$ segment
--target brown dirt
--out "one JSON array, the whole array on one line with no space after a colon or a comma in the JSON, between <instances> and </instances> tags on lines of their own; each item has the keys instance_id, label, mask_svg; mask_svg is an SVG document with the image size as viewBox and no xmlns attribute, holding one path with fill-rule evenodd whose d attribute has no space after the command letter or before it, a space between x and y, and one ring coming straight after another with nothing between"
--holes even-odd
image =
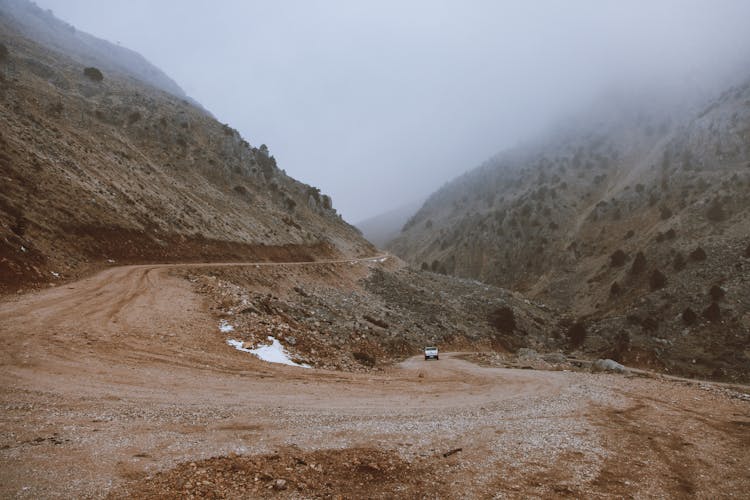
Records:
<instances>
[{"instance_id":1,"label":"brown dirt","mask_svg":"<svg viewBox=\"0 0 750 500\"><path fill-rule=\"evenodd\" d=\"M0 403L0 496L21 498L134 496L235 498L248 496L373 498L396 497L645 497L713 497L744 496L750 489L750 456L747 452L750 400L746 394L710 384L558 371L519 370L483 367L442 351L439 362L424 362L419 355L377 373L347 373L270 365L226 345L207 303L180 274L196 265L148 265L110 268L86 280L0 301ZM298 263L299 269L317 265Z\"/></svg>"}]
</instances>

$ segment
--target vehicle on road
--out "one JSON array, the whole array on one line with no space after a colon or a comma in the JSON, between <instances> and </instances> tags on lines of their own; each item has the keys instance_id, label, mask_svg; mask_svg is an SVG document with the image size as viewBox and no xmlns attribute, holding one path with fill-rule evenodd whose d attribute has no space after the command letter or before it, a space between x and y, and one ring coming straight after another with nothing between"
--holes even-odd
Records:
<instances>
[{"instance_id":1,"label":"vehicle on road","mask_svg":"<svg viewBox=\"0 0 750 500\"><path fill-rule=\"evenodd\" d=\"M425 347L424 351L425 359L426 360L434 359L435 360L439 360L438 349L437 347Z\"/></svg>"}]
</instances>

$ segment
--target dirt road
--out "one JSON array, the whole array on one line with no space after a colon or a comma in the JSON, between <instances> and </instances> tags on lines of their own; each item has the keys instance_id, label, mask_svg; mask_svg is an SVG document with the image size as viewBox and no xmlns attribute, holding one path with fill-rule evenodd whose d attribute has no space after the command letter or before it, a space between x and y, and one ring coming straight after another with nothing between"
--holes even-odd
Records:
<instances>
[{"instance_id":1,"label":"dirt road","mask_svg":"<svg viewBox=\"0 0 750 500\"><path fill-rule=\"evenodd\" d=\"M115 267L78 282L0 302L1 381L0 448L0 497L151 496L217 493L236 497L241 490L256 496L416 496L524 497L535 496L744 496L750 489L750 403L741 394L712 385L609 375L482 368L457 355L441 353L441 361L425 362L419 355L382 372L355 374L272 365L227 346L204 299L194 293L189 282L173 274L177 265Z\"/></svg>"}]
</instances>

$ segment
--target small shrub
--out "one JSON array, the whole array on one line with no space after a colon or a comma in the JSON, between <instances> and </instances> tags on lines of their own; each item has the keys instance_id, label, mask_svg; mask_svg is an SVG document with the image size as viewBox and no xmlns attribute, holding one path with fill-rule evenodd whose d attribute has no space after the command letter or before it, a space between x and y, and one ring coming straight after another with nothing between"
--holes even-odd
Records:
<instances>
[{"instance_id":1,"label":"small shrub","mask_svg":"<svg viewBox=\"0 0 750 500\"><path fill-rule=\"evenodd\" d=\"M746 258L750 258L750 245L749 243L745 250L744 255Z\"/></svg>"},{"instance_id":2,"label":"small shrub","mask_svg":"<svg viewBox=\"0 0 750 500\"><path fill-rule=\"evenodd\" d=\"M376 362L376 358L368 353L362 352L354 352L352 355L359 363L365 366L371 367L375 366Z\"/></svg>"},{"instance_id":3,"label":"small shrub","mask_svg":"<svg viewBox=\"0 0 750 500\"><path fill-rule=\"evenodd\" d=\"M644 331L649 332L653 332L658 330L659 324L658 320L654 318L649 316L641 320L641 326Z\"/></svg>"},{"instance_id":4,"label":"small shrub","mask_svg":"<svg viewBox=\"0 0 750 500\"><path fill-rule=\"evenodd\" d=\"M661 272L657 269L654 269L651 274L649 278L649 286L652 291L660 289L667 285L667 277Z\"/></svg>"},{"instance_id":5,"label":"small shrub","mask_svg":"<svg viewBox=\"0 0 750 500\"><path fill-rule=\"evenodd\" d=\"M134 111L128 115L128 120L129 124L133 124L141 119L141 115L138 111Z\"/></svg>"},{"instance_id":6,"label":"small shrub","mask_svg":"<svg viewBox=\"0 0 750 500\"><path fill-rule=\"evenodd\" d=\"M660 208L660 218L663 220L669 219L673 214L671 209L666 206L662 205Z\"/></svg>"},{"instance_id":7,"label":"small shrub","mask_svg":"<svg viewBox=\"0 0 750 500\"><path fill-rule=\"evenodd\" d=\"M717 285L713 285L709 290L709 294L714 301L718 301L725 297L725 293L724 289Z\"/></svg>"},{"instance_id":8,"label":"small shrub","mask_svg":"<svg viewBox=\"0 0 750 500\"><path fill-rule=\"evenodd\" d=\"M2 62L6 61L9 57L9 51L7 47L3 44L0 43L0 62Z\"/></svg>"},{"instance_id":9,"label":"small shrub","mask_svg":"<svg viewBox=\"0 0 750 500\"><path fill-rule=\"evenodd\" d=\"M430 270L430 266L425 262L422 262L421 266L421 270L424 271L428 271Z\"/></svg>"},{"instance_id":10,"label":"small shrub","mask_svg":"<svg viewBox=\"0 0 750 500\"><path fill-rule=\"evenodd\" d=\"M616 282L613 282L610 288L610 295L615 296L620 294L622 290L620 285Z\"/></svg>"},{"instance_id":11,"label":"small shrub","mask_svg":"<svg viewBox=\"0 0 750 500\"><path fill-rule=\"evenodd\" d=\"M691 252L689 256L691 260L698 262L707 260L707 255L705 251L700 247L697 247L696 249Z\"/></svg>"},{"instance_id":12,"label":"small shrub","mask_svg":"<svg viewBox=\"0 0 750 500\"><path fill-rule=\"evenodd\" d=\"M636 256L631 267L630 272L637 275L646 270L647 264L644 253L639 251Z\"/></svg>"},{"instance_id":13,"label":"small shrub","mask_svg":"<svg viewBox=\"0 0 750 500\"><path fill-rule=\"evenodd\" d=\"M387 329L389 328L389 324L384 321L381 320L368 315L363 315L363 319L377 326L382 328Z\"/></svg>"},{"instance_id":14,"label":"small shrub","mask_svg":"<svg viewBox=\"0 0 750 500\"><path fill-rule=\"evenodd\" d=\"M585 341L587 334L585 324L579 321L574 323L567 331L567 337L572 347L578 347L582 345Z\"/></svg>"},{"instance_id":15,"label":"small shrub","mask_svg":"<svg viewBox=\"0 0 750 500\"><path fill-rule=\"evenodd\" d=\"M83 72L86 77L93 81L98 82L103 81L104 77L102 73L98 68L92 67L86 67Z\"/></svg>"},{"instance_id":16,"label":"small shrub","mask_svg":"<svg viewBox=\"0 0 750 500\"><path fill-rule=\"evenodd\" d=\"M721 222L726 220L727 216L724 210L723 206L718 199L713 201L706 213L706 217L711 221L716 222Z\"/></svg>"},{"instance_id":17,"label":"small shrub","mask_svg":"<svg viewBox=\"0 0 750 500\"><path fill-rule=\"evenodd\" d=\"M241 185L237 185L233 187L233 190L237 193L241 195L246 195L248 191L247 190L245 186Z\"/></svg>"},{"instance_id":18,"label":"small shrub","mask_svg":"<svg viewBox=\"0 0 750 500\"><path fill-rule=\"evenodd\" d=\"M721 311L719 306L717 302L712 302L710 306L703 311L703 316L707 319L711 321L719 321L721 318Z\"/></svg>"},{"instance_id":19,"label":"small shrub","mask_svg":"<svg viewBox=\"0 0 750 500\"><path fill-rule=\"evenodd\" d=\"M511 307L503 306L493 311L489 316L489 323L498 331L508 334L512 333L516 327L515 315Z\"/></svg>"},{"instance_id":20,"label":"small shrub","mask_svg":"<svg viewBox=\"0 0 750 500\"><path fill-rule=\"evenodd\" d=\"M682 253L678 252L675 256L674 260L673 265L674 270L678 272L684 269L686 265L686 262L684 257Z\"/></svg>"},{"instance_id":21,"label":"small shrub","mask_svg":"<svg viewBox=\"0 0 750 500\"><path fill-rule=\"evenodd\" d=\"M684 323L688 325L692 324L697 320L697 316L695 312L689 307L687 307L683 312L681 316Z\"/></svg>"},{"instance_id":22,"label":"small shrub","mask_svg":"<svg viewBox=\"0 0 750 500\"><path fill-rule=\"evenodd\" d=\"M610 257L610 263L611 267L620 267L626 263L627 259L627 254L619 248Z\"/></svg>"}]
</instances>

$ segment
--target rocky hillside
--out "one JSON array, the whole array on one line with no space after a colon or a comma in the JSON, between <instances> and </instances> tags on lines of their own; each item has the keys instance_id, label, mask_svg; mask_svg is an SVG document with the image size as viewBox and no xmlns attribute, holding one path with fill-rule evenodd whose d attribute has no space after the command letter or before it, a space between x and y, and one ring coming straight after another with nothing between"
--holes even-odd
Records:
<instances>
[{"instance_id":1,"label":"rocky hillside","mask_svg":"<svg viewBox=\"0 0 750 500\"><path fill-rule=\"evenodd\" d=\"M728 378L745 377L750 367L750 95L750 82L730 89L688 118L640 109L623 110L591 126L568 124L566 134L500 155L450 183L431 196L389 247L397 254L422 269L476 279L515 290L569 312L569 348L592 352L628 363L676 372Z\"/></svg>"},{"instance_id":2,"label":"rocky hillside","mask_svg":"<svg viewBox=\"0 0 750 500\"><path fill-rule=\"evenodd\" d=\"M285 175L265 145L254 147L229 126L220 123L201 108L190 103L175 84L139 56L75 30L28 3L14 0L0 1L0 146L0 290L5 291L72 277L102 265L131 262L264 259L289 260L319 256L371 254L375 249L336 213L328 196Z\"/></svg>"}]
</instances>

